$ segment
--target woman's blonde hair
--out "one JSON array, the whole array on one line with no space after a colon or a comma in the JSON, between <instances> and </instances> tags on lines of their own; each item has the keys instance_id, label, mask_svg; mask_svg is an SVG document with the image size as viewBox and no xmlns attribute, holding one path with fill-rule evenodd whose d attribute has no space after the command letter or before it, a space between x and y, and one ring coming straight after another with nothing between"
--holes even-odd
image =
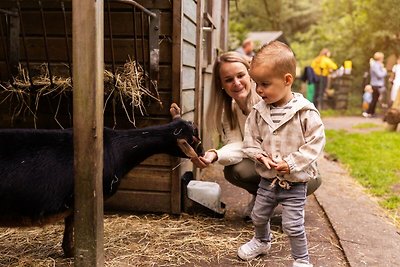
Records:
<instances>
[{"instance_id":1,"label":"woman's blonde hair","mask_svg":"<svg viewBox=\"0 0 400 267\"><path fill-rule=\"evenodd\" d=\"M242 63L249 71L250 64L248 60L241 54L237 52L232 51L226 52L217 57L213 67L212 80L210 99L209 105L207 111L207 126L209 130L213 131L217 130L219 134L223 134L222 125L222 115L229 121L231 129L235 129L238 125L238 119L233 109L232 102L233 99L226 92L222 87L222 83L220 73L221 64L226 63L232 63L237 62ZM253 89L251 90L248 96L248 104L247 109L243 112L247 114L250 112L251 108L255 101L254 100L257 96Z\"/></svg>"}]
</instances>

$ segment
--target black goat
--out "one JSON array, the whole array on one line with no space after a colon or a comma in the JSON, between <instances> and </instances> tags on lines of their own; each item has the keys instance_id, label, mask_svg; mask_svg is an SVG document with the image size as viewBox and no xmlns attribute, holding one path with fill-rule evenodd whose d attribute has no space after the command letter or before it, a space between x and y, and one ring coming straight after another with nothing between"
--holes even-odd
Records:
<instances>
[{"instance_id":1,"label":"black goat","mask_svg":"<svg viewBox=\"0 0 400 267\"><path fill-rule=\"evenodd\" d=\"M59 130L13 129L0 129L0 226L6 227L29 226L40 226L65 218L65 227L62 247L66 256L70 258L73 254L73 203L74 186L73 163L74 159L73 146L73 129ZM197 129L193 123L182 120L179 115L179 107L172 105L171 112L174 118L172 122L165 125L129 130L113 130L108 128L104 128L104 154L103 187L104 200L115 193L122 178L134 167L153 154L165 153L178 157L191 157L203 154L203 149L199 138Z\"/></svg>"}]
</instances>

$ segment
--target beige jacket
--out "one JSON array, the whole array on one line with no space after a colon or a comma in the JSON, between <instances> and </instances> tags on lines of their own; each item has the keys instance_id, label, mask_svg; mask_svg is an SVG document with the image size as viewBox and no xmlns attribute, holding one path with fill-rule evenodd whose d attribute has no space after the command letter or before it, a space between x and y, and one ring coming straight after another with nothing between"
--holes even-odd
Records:
<instances>
[{"instance_id":1,"label":"beige jacket","mask_svg":"<svg viewBox=\"0 0 400 267\"><path fill-rule=\"evenodd\" d=\"M216 162L224 166L236 164L240 162L243 158L247 158L247 155L243 153L243 140L244 134L245 124L247 117L239 107L233 99L232 104L233 109L237 115L239 127L231 130L228 120L222 115L222 125L223 133L221 136L222 142L225 145L216 151L218 158ZM254 96L249 100L256 104L262 98L257 95L254 91Z\"/></svg>"},{"instance_id":2,"label":"beige jacket","mask_svg":"<svg viewBox=\"0 0 400 267\"><path fill-rule=\"evenodd\" d=\"M233 102L233 106L238 118L239 124L236 129L231 129L229 123L223 115L223 128L222 126L224 132L221 137L223 142L224 146L217 150L216 152L218 156L217 162L222 165L226 166L231 165L238 163L245 157L248 157L242 152L243 143L244 129L247 116L243 114L241 110L235 102Z\"/></svg>"},{"instance_id":3,"label":"beige jacket","mask_svg":"<svg viewBox=\"0 0 400 267\"><path fill-rule=\"evenodd\" d=\"M263 153L269 155L278 162L282 159L288 163L290 170L290 174L284 175L284 179L291 182L306 182L318 175L318 171L316 161L318 157L322 152L325 144L324 126L317 110L314 105L298 93L293 93L294 97L293 108L288 111L279 124L273 123L270 116L270 106L263 101L261 101L254 106L246 121L243 148L244 153L254 160L256 165L256 170L263 178L273 178L277 176L277 172L273 168L270 170L256 160L256 155Z\"/></svg>"}]
</instances>

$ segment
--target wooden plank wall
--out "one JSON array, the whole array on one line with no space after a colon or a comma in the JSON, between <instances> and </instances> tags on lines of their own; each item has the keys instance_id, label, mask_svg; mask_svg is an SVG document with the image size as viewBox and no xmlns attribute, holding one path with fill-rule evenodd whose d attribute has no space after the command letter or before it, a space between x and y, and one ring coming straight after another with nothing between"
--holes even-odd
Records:
<instances>
[{"instance_id":1,"label":"wooden plank wall","mask_svg":"<svg viewBox=\"0 0 400 267\"><path fill-rule=\"evenodd\" d=\"M197 40L197 1L191 0L182 1L182 48L181 52L182 62L182 87L181 98L183 117L184 119L193 121L195 120L196 94L196 53L198 53ZM180 170L180 176L187 171L193 171L193 166L190 162L186 162L186 164L182 164Z\"/></svg>"},{"instance_id":2,"label":"wooden plank wall","mask_svg":"<svg viewBox=\"0 0 400 267\"><path fill-rule=\"evenodd\" d=\"M211 49L211 60L203 59L202 65L203 93L201 101L204 108L202 115L203 122L207 121L206 115L211 95L210 95L212 79L212 71L213 65L218 55L217 51L227 51L228 47L227 38L228 40L228 24L229 4L228 0L215 1L214 4L206 10L212 18L215 28L211 33L211 41L212 39L211 47L207 47L208 43L202 48L206 50ZM206 124L205 122L202 129L202 142L205 149L216 148L219 144L220 138L217 136L210 136L210 131L206 128Z\"/></svg>"},{"instance_id":3,"label":"wooden plank wall","mask_svg":"<svg viewBox=\"0 0 400 267\"><path fill-rule=\"evenodd\" d=\"M120 189L114 197L107 201L106 209L131 210L149 212L172 212L176 213L180 211L180 187L174 184L179 177L176 171L170 171L178 161L168 155L160 154L149 158L133 170L122 180ZM172 20L173 1L167 0L148 1L144 0L139 0L138 3L149 9L158 9L161 13L159 37L160 51L160 75L158 83L158 88L162 106L152 100L145 100L147 113L144 117L139 112L135 111L136 127L142 127L170 122L169 107L172 102L174 94L180 94L180 87L173 85L172 50ZM45 19L49 45L49 53L52 64L60 66L60 73L68 73L64 66L66 59L66 48L62 18L59 7L61 1L57 0L51 1L43 1L45 13ZM114 42L115 60L122 65L130 55L134 60L133 43L130 34L133 30L132 13L125 5L113 4L111 18ZM46 61L43 45L42 29L39 11L37 5L37 1L21 1L26 37L28 44L27 49L33 64L40 64ZM15 106L15 97L0 104L0 128L19 127L29 128L34 127L33 116L26 109L23 116L13 117ZM58 102L58 97L41 97L36 124L37 128L60 128L53 116ZM121 129L135 127L127 120L124 110L119 106L114 114L111 104L105 109L104 120L106 126L113 127L116 119L116 127ZM194 86L189 76L184 83L185 93L182 92L186 103L183 108L186 120L192 118L194 106L192 98ZM66 94L63 99L63 104L60 108L57 118L65 128L71 126L72 97ZM111 58L111 52L109 47L108 18L105 18L104 30L105 34L104 52L106 65L110 66ZM1 81L7 80L4 51L0 48L0 73ZM195 42L188 31L184 45L186 53L193 53ZM195 71L193 59L188 58L183 65L188 75L194 76ZM1 0L0 9L8 9L15 5L15 1ZM71 5L69 1L65 1L67 20L71 22ZM192 14L188 14L185 20L193 27ZM142 62L141 43L138 47L138 61ZM20 54L23 60L25 53L20 43ZM143 36L145 44L145 51L147 54L147 35ZM71 38L71 26L66 34Z\"/></svg>"}]
</instances>

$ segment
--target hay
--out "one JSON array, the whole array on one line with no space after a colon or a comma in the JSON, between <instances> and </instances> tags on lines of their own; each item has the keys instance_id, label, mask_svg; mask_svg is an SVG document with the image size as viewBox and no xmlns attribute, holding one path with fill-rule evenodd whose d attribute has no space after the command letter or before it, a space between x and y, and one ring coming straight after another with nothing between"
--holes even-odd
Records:
<instances>
[{"instance_id":1,"label":"hay","mask_svg":"<svg viewBox=\"0 0 400 267\"><path fill-rule=\"evenodd\" d=\"M9 99L13 105L12 118L25 114L26 111L33 116L36 124L36 117L40 102L42 96L50 95L55 97L60 96L54 117L57 123L63 128L57 119L58 111L60 107L61 98L65 93L73 91L73 86L71 77L60 77L53 74L51 78L47 63L42 65L37 69L32 70L31 77L26 68L21 65L18 68L18 74L14 77L12 82L0 84L0 92L3 96L0 105ZM141 115L146 115L146 110L143 98L148 97L162 105L158 91L157 81L150 81L151 84L146 84L146 78L148 75L138 63L134 61L129 57L126 63L122 66L116 68L115 73L108 70L104 70L104 92L105 96L104 111L109 101L113 101L114 123L115 121L115 107L116 103L120 103L129 121L135 126L135 116L134 112L137 108ZM125 102L129 103L131 109L129 112ZM145 86L153 88L153 92Z\"/></svg>"},{"instance_id":2,"label":"hay","mask_svg":"<svg viewBox=\"0 0 400 267\"><path fill-rule=\"evenodd\" d=\"M104 222L105 235L104 240L105 265L111 267L134 266L266 266L273 261L290 260L290 253L287 253L287 260L274 257L268 258L264 257L256 259L250 262L243 262L237 258L236 253L239 246L249 240L253 234L253 228L251 224L243 224L242 228L227 220L196 216L189 216L184 214L178 217L169 215L106 215ZM24 229L4 228L0 229L0 266L73 266L73 259L64 259L61 247L61 242L63 231L63 223L55 225L50 225L43 228L28 228ZM287 240L283 240L283 234L273 231L274 237L273 246L275 250L280 250L287 245Z\"/></svg>"}]
</instances>

